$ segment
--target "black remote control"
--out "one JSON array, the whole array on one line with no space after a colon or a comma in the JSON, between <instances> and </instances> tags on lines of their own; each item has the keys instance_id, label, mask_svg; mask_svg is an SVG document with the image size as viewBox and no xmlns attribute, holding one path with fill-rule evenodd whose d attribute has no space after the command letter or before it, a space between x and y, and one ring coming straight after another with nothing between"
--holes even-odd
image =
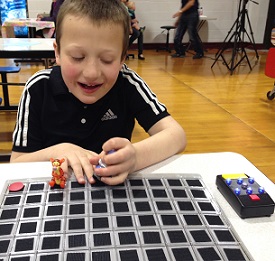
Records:
<instances>
[{"instance_id":1,"label":"black remote control","mask_svg":"<svg viewBox=\"0 0 275 261\"><path fill-rule=\"evenodd\" d=\"M222 175L217 175L216 179L216 183L217 187L226 199L236 212L241 218L247 218L254 217L269 216L274 213L274 202L267 192L265 191L264 187L260 186L253 178L245 174L224 174Z\"/></svg>"}]
</instances>

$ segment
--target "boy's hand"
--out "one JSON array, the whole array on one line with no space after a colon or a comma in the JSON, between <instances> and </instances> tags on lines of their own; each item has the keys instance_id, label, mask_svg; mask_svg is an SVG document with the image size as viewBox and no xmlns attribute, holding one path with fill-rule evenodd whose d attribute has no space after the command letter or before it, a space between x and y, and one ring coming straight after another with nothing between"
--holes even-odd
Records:
<instances>
[{"instance_id":1,"label":"boy's hand","mask_svg":"<svg viewBox=\"0 0 275 261\"><path fill-rule=\"evenodd\" d=\"M134 147L128 139L122 138L113 138L105 142L103 146L103 150L98 157L93 157L90 162L95 165L97 165L100 158L107 166L106 168L95 168L94 171L97 176L101 177L101 181L109 185L115 185L123 183L127 177L129 173L133 172L135 168L136 162L136 152ZM108 154L108 151L110 151L115 149L115 153Z\"/></svg>"},{"instance_id":2,"label":"boy's hand","mask_svg":"<svg viewBox=\"0 0 275 261\"><path fill-rule=\"evenodd\" d=\"M62 168L66 176L68 175L68 168L71 167L75 175L78 182L82 184L86 183L85 182L84 175L85 172L87 179L90 183L94 183L95 181L93 177L93 166L90 162L90 160L94 157L98 155L92 151L86 150L76 145L69 143L63 143L53 146L52 151L53 151L53 155L58 158L64 158L65 162L62 164Z\"/></svg>"}]
</instances>

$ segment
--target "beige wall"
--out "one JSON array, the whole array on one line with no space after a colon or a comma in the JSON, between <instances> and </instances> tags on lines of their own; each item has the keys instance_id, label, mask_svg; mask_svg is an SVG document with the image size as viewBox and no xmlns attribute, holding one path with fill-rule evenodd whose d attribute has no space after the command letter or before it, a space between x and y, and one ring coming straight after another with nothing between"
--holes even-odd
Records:
<instances>
[{"instance_id":1,"label":"beige wall","mask_svg":"<svg viewBox=\"0 0 275 261\"><path fill-rule=\"evenodd\" d=\"M165 25L172 25L174 21L171 16L180 8L180 0L135 0L137 9L136 12L137 17L140 21L141 26L146 25L146 29L144 35L144 43L154 43L165 42L166 38L165 34L161 34L160 26ZM204 42L221 42L224 40L237 17L238 5L241 0L200 0L200 3L203 8L203 13L209 17L217 18L217 20L211 20L207 21L200 32L200 36ZM255 42L258 43L263 43L264 33L268 7L269 3L269 0L258 0L259 6L250 1L246 5L254 34ZM31 17L35 17L37 13L49 12L51 3L51 0L28 0L29 16ZM174 37L171 34L170 41L171 43ZM186 40L189 36L185 36ZM248 31L250 35L250 30L248 30Z\"/></svg>"}]
</instances>

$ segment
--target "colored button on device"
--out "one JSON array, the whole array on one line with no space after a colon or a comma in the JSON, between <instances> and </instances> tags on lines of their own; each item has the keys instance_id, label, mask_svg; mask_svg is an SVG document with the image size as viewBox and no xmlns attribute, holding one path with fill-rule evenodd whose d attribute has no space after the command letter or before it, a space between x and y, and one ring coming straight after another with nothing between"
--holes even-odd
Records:
<instances>
[{"instance_id":1,"label":"colored button on device","mask_svg":"<svg viewBox=\"0 0 275 261\"><path fill-rule=\"evenodd\" d=\"M264 194L265 190L264 188L260 186L258 189L258 191L260 194Z\"/></svg>"},{"instance_id":2,"label":"colored button on device","mask_svg":"<svg viewBox=\"0 0 275 261\"><path fill-rule=\"evenodd\" d=\"M259 201L260 199L256 194L252 194L250 195L249 196L252 201Z\"/></svg>"},{"instance_id":3,"label":"colored button on device","mask_svg":"<svg viewBox=\"0 0 275 261\"><path fill-rule=\"evenodd\" d=\"M232 174L228 173L226 174L222 174L222 177L225 179L229 178L230 179L246 178L248 177L246 174L242 173Z\"/></svg>"},{"instance_id":4,"label":"colored button on device","mask_svg":"<svg viewBox=\"0 0 275 261\"><path fill-rule=\"evenodd\" d=\"M238 178L237 180L237 184L242 185L243 181L243 179L242 178Z\"/></svg>"},{"instance_id":5,"label":"colored button on device","mask_svg":"<svg viewBox=\"0 0 275 261\"><path fill-rule=\"evenodd\" d=\"M248 195L252 195L253 191L254 190L250 187L248 187L246 191L246 192Z\"/></svg>"},{"instance_id":6,"label":"colored button on device","mask_svg":"<svg viewBox=\"0 0 275 261\"><path fill-rule=\"evenodd\" d=\"M232 180L229 178L226 179L226 183L229 187L232 183Z\"/></svg>"},{"instance_id":7,"label":"colored button on device","mask_svg":"<svg viewBox=\"0 0 275 261\"><path fill-rule=\"evenodd\" d=\"M241 190L239 188L235 188L234 191L234 192L236 195L240 195L241 194Z\"/></svg>"},{"instance_id":8,"label":"colored button on device","mask_svg":"<svg viewBox=\"0 0 275 261\"><path fill-rule=\"evenodd\" d=\"M24 184L21 182L15 182L11 184L10 183L9 190L11 192L15 192L20 191L24 188Z\"/></svg>"}]
</instances>

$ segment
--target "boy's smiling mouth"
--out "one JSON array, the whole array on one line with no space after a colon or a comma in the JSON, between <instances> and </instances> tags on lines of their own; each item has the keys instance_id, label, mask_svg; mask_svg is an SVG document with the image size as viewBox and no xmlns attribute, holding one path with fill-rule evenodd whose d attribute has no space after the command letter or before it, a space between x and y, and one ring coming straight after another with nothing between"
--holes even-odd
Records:
<instances>
[{"instance_id":1,"label":"boy's smiling mouth","mask_svg":"<svg viewBox=\"0 0 275 261\"><path fill-rule=\"evenodd\" d=\"M87 91L89 92L93 92L95 91L103 85L104 84L100 84L88 85L83 83L79 83L80 87L86 91L87 93Z\"/></svg>"}]
</instances>

